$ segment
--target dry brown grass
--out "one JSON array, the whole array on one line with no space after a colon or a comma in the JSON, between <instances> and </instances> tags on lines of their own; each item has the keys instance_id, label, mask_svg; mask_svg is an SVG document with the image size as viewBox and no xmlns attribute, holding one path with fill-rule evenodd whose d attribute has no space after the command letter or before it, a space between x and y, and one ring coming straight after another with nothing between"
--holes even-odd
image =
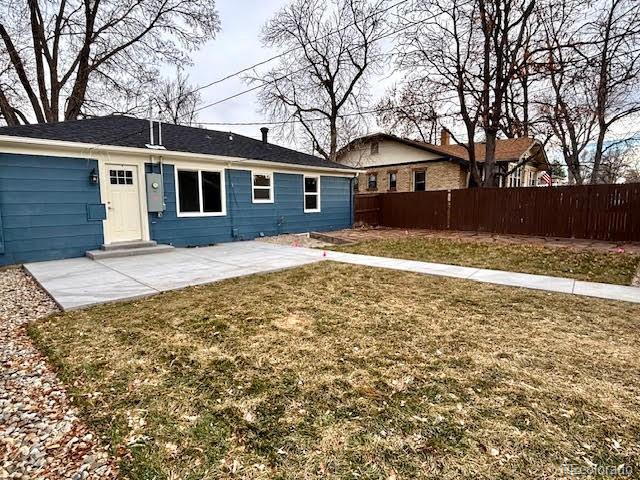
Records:
<instances>
[{"instance_id":1,"label":"dry brown grass","mask_svg":"<svg viewBox=\"0 0 640 480\"><path fill-rule=\"evenodd\" d=\"M521 244L507 243L503 244L472 240L411 236L403 238L393 238L365 241L352 245L328 247L333 250L352 253L458 265L571 278L587 281L626 285L630 285L640 266L640 255L636 254L560 247L549 247L527 243L525 238Z\"/></svg>"},{"instance_id":2,"label":"dry brown grass","mask_svg":"<svg viewBox=\"0 0 640 480\"><path fill-rule=\"evenodd\" d=\"M640 306L347 265L325 262L289 271L249 277L173 292L142 300L53 316L30 327L31 335L56 365L86 417L122 457L122 473L132 479L195 478L563 478L561 464L627 465L640 473L640 332Z\"/></svg>"}]
</instances>

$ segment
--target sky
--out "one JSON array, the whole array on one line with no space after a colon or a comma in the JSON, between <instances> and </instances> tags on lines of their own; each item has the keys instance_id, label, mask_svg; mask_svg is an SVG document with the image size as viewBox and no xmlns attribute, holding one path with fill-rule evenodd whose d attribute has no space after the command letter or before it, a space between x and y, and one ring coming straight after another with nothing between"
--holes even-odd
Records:
<instances>
[{"instance_id":1,"label":"sky","mask_svg":"<svg viewBox=\"0 0 640 480\"><path fill-rule=\"evenodd\" d=\"M188 71L192 85L204 85L218 79L276 55L281 52L263 47L260 41L260 33L265 22L276 14L290 0L217 0L216 4L220 15L222 29L218 36L193 56L194 64ZM260 112L256 92L251 92L213 107L198 112L198 122L241 122L270 121ZM228 97L251 87L238 76L202 90L202 105ZM213 126L203 125L207 128L233 132L261 139L260 126ZM384 77L375 82L373 94L376 98L381 97L385 90L392 82L389 78ZM278 62L276 61L258 68L258 73L266 71ZM277 143L286 144L286 142L274 139ZM302 148L301 144L288 146Z\"/></svg>"},{"instance_id":2,"label":"sky","mask_svg":"<svg viewBox=\"0 0 640 480\"><path fill-rule=\"evenodd\" d=\"M260 33L264 23L279 11L290 0L215 0L221 21L221 30L215 39L209 42L192 56L194 64L188 70L191 84L198 86L206 84L273 56L280 52L262 47L260 40ZM199 111L198 118L199 122L251 122L270 121L259 110L256 92L250 92L216 106ZM249 88L239 75L201 91L203 105L228 97ZM260 139L260 125L250 126L203 126L217 130L230 131ZM388 87L393 83L395 77L387 75L373 81L372 95L375 99L380 98ZM637 125L633 122L622 122L611 133L611 138L625 138L629 131L637 130ZM302 150L302 145L292 145L272 137L274 142ZM265 71L276 62L259 67L258 72Z\"/></svg>"},{"instance_id":3,"label":"sky","mask_svg":"<svg viewBox=\"0 0 640 480\"><path fill-rule=\"evenodd\" d=\"M221 18L222 28L216 39L212 40L193 57L194 65L189 71L191 82L196 85L203 85L266 59L278 53L263 47L259 39L263 24L288 2L288 0L217 0L216 4ZM255 91L216 106L202 110L198 115L198 120L202 122L248 122L265 120L265 116L261 114ZM235 77L219 84L203 90L202 95L203 104L210 103L249 88L241 77ZM229 130L241 134L257 138L261 137L260 126L210 126L217 130ZM258 71L266 71L270 65L266 64Z\"/></svg>"}]
</instances>

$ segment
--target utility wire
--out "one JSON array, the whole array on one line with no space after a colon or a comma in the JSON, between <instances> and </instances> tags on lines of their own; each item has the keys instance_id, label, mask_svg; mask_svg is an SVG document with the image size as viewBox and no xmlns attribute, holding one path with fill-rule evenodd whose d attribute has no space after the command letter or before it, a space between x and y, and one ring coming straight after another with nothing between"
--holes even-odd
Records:
<instances>
[{"instance_id":1,"label":"utility wire","mask_svg":"<svg viewBox=\"0 0 640 480\"><path fill-rule=\"evenodd\" d=\"M301 120L286 120L284 121L268 121L262 122L258 121L244 122L197 122L198 124L216 126L240 126L273 125L283 125L301 123ZM369 110L352 112L337 115L337 118L349 117L395 110L402 108L427 105L433 103L433 101L425 101L416 103L390 106L377 108ZM244 91L200 108L197 111L207 108L239 96L262 87L265 85L260 85ZM439 97L437 101L444 101L453 100L458 98L458 94L444 97ZM326 117L319 117L303 120L306 122L326 121ZM545 86L537 89L528 91L531 93L537 93L549 90ZM566 70L575 69L581 66L574 64ZM596 54L591 57L584 58L587 60L600 56ZM631 52L625 52L625 54L639 52L640 48ZM290 73L297 73L295 71Z\"/></svg>"},{"instance_id":2,"label":"utility wire","mask_svg":"<svg viewBox=\"0 0 640 480\"><path fill-rule=\"evenodd\" d=\"M254 64L243 68L218 79L198 87L187 93L189 95L196 93L212 86L223 82L237 76L281 58L304 47L302 46L296 46L285 51ZM358 23L387 12L409 1L410 0L402 0L383 9L373 12L359 20L350 23L338 29L329 32L313 41L314 42L318 42L358 24ZM178 100L178 98L169 100L172 101Z\"/></svg>"},{"instance_id":3,"label":"utility wire","mask_svg":"<svg viewBox=\"0 0 640 480\"><path fill-rule=\"evenodd\" d=\"M197 108L193 112L198 112L217 105L262 88L267 85L273 84L297 73L307 70L308 66L302 67L279 77L267 81L255 86L239 92L232 95L210 103ZM440 12L418 21L412 22L398 29L390 31L382 35L371 40L370 43L376 42L397 34L417 25L433 20L445 12ZM283 54L302 48L301 45ZM338 55L334 55L329 59L334 59ZM360 44L356 47L361 47L366 44ZM468 0L464 5L469 3L473 0Z\"/></svg>"}]
</instances>

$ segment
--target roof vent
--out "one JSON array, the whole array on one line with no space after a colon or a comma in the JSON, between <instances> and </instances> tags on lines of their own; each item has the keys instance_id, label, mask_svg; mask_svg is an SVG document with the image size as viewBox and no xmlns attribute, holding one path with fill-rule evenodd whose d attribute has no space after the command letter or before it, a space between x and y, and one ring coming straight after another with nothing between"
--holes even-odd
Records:
<instances>
[{"instance_id":1,"label":"roof vent","mask_svg":"<svg viewBox=\"0 0 640 480\"><path fill-rule=\"evenodd\" d=\"M262 134L262 142L265 144L269 143L268 142L268 136L269 128L265 127L261 127L260 130Z\"/></svg>"},{"instance_id":2,"label":"roof vent","mask_svg":"<svg viewBox=\"0 0 640 480\"><path fill-rule=\"evenodd\" d=\"M147 148L159 150L166 150L162 143L162 125L161 121L157 121L157 129L153 126L156 122L150 119L149 122L150 143L145 145ZM156 137L155 130L157 130L157 138Z\"/></svg>"}]
</instances>

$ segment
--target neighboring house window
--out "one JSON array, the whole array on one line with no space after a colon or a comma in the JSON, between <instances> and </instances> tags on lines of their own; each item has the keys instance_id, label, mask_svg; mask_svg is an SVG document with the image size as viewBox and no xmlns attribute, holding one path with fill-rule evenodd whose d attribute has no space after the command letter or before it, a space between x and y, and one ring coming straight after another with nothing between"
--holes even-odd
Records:
<instances>
[{"instance_id":1,"label":"neighboring house window","mask_svg":"<svg viewBox=\"0 0 640 480\"><path fill-rule=\"evenodd\" d=\"M389 190L395 191L397 187L397 172L389 172L388 175L388 180Z\"/></svg>"},{"instance_id":2,"label":"neighboring house window","mask_svg":"<svg viewBox=\"0 0 640 480\"><path fill-rule=\"evenodd\" d=\"M537 184L537 176L535 171L531 170L528 173L529 180L528 181L528 185L531 186L536 186Z\"/></svg>"},{"instance_id":3,"label":"neighboring house window","mask_svg":"<svg viewBox=\"0 0 640 480\"><path fill-rule=\"evenodd\" d=\"M522 185L522 180L523 168L524 167L520 166L519 167L509 174L508 181L508 186L511 187L521 187Z\"/></svg>"},{"instance_id":4,"label":"neighboring house window","mask_svg":"<svg viewBox=\"0 0 640 480\"><path fill-rule=\"evenodd\" d=\"M422 170L416 170L418 171L414 171L414 191L426 191L426 171Z\"/></svg>"},{"instance_id":5,"label":"neighboring house window","mask_svg":"<svg viewBox=\"0 0 640 480\"><path fill-rule=\"evenodd\" d=\"M178 216L215 216L226 215L225 187L224 182L224 171L213 171L182 169L177 169L176 176L176 183L177 211Z\"/></svg>"},{"instance_id":6,"label":"neighboring house window","mask_svg":"<svg viewBox=\"0 0 640 480\"><path fill-rule=\"evenodd\" d=\"M377 155L379 152L379 142L376 141L371 143L370 150L371 155Z\"/></svg>"},{"instance_id":7,"label":"neighboring house window","mask_svg":"<svg viewBox=\"0 0 640 480\"><path fill-rule=\"evenodd\" d=\"M320 176L304 176L304 213L319 212L320 210Z\"/></svg>"},{"instance_id":8,"label":"neighboring house window","mask_svg":"<svg viewBox=\"0 0 640 480\"><path fill-rule=\"evenodd\" d=\"M273 175L270 173L252 173L252 199L253 203L273 203Z\"/></svg>"},{"instance_id":9,"label":"neighboring house window","mask_svg":"<svg viewBox=\"0 0 640 480\"><path fill-rule=\"evenodd\" d=\"M372 173L368 174L368 179L367 186L368 190L377 190L377 174L375 173Z\"/></svg>"}]
</instances>

